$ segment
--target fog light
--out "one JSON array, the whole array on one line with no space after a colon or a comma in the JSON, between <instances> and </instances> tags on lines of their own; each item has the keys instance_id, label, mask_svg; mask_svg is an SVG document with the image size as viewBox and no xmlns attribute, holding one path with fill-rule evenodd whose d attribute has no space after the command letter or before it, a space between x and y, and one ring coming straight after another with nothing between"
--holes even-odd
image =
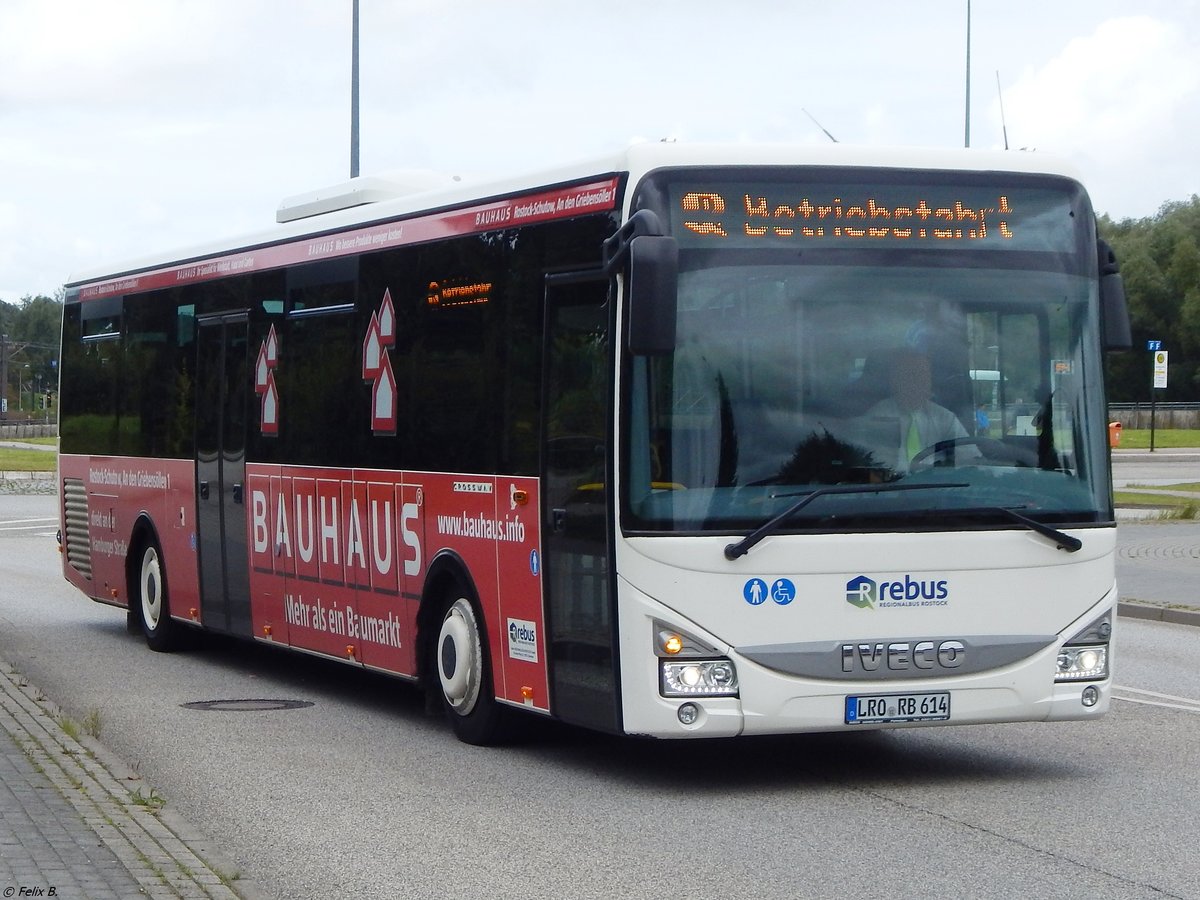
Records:
<instances>
[{"instance_id":1,"label":"fog light","mask_svg":"<svg viewBox=\"0 0 1200 900\"><path fill-rule=\"evenodd\" d=\"M1107 677L1107 646L1065 646L1058 652L1056 681L1098 680Z\"/></svg>"},{"instance_id":2,"label":"fog light","mask_svg":"<svg viewBox=\"0 0 1200 900\"><path fill-rule=\"evenodd\" d=\"M694 703L685 703L678 708L677 713L678 720L684 725L691 725L695 723L699 716L699 709Z\"/></svg>"},{"instance_id":3,"label":"fog light","mask_svg":"<svg viewBox=\"0 0 1200 900\"><path fill-rule=\"evenodd\" d=\"M1089 685L1082 691L1081 700L1083 705L1089 708L1095 706L1099 699L1099 689L1094 685Z\"/></svg>"},{"instance_id":4,"label":"fog light","mask_svg":"<svg viewBox=\"0 0 1200 900\"><path fill-rule=\"evenodd\" d=\"M660 687L662 695L667 697L690 696L736 696L738 692L736 669L729 659L701 660L673 660L661 659L660 664Z\"/></svg>"}]
</instances>

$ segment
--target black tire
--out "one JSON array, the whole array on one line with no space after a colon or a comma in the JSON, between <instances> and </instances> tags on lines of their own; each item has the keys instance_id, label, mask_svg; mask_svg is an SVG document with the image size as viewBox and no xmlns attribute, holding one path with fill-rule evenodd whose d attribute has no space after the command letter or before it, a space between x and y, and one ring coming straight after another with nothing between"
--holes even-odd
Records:
<instances>
[{"instance_id":1,"label":"black tire","mask_svg":"<svg viewBox=\"0 0 1200 900\"><path fill-rule=\"evenodd\" d=\"M483 746L504 742L510 735L511 712L495 700L487 641L476 607L462 590L454 590L445 602L431 658L437 674L437 683L446 717L456 736L465 743Z\"/></svg>"},{"instance_id":2,"label":"black tire","mask_svg":"<svg viewBox=\"0 0 1200 900\"><path fill-rule=\"evenodd\" d=\"M131 601L136 603L136 610L148 646L155 652L170 652L180 646L181 627L171 619L169 602L162 554L157 542L152 539L144 544L134 572L134 582L130 593Z\"/></svg>"}]
</instances>

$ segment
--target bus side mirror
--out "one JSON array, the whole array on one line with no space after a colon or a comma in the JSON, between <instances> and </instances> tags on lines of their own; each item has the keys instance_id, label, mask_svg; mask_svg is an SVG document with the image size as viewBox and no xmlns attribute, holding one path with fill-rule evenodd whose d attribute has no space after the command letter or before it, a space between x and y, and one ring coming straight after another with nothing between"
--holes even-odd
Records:
<instances>
[{"instance_id":1,"label":"bus side mirror","mask_svg":"<svg viewBox=\"0 0 1200 900\"><path fill-rule=\"evenodd\" d=\"M628 347L631 352L638 355L665 355L675 350L678 276L678 243L671 237L643 235L634 238L629 245L628 279L626 297L628 308Z\"/></svg>"},{"instance_id":2,"label":"bus side mirror","mask_svg":"<svg viewBox=\"0 0 1200 900\"><path fill-rule=\"evenodd\" d=\"M1132 349L1132 338L1128 308L1119 267L1114 253L1104 239L1097 240L1099 272L1099 293L1103 343L1105 351L1122 351Z\"/></svg>"}]
</instances>

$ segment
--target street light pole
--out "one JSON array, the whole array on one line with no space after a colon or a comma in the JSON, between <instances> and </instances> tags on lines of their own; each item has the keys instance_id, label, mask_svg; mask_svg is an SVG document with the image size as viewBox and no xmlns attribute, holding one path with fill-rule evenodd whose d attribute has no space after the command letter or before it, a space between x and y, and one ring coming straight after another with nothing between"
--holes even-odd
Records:
<instances>
[{"instance_id":1,"label":"street light pole","mask_svg":"<svg viewBox=\"0 0 1200 900\"><path fill-rule=\"evenodd\" d=\"M350 177L355 178L359 176L359 0L353 0L352 11L352 62L351 85L351 123L350 146Z\"/></svg>"},{"instance_id":2,"label":"street light pole","mask_svg":"<svg viewBox=\"0 0 1200 900\"><path fill-rule=\"evenodd\" d=\"M0 334L0 419L7 419L7 387L8 365L8 334Z\"/></svg>"},{"instance_id":3,"label":"street light pole","mask_svg":"<svg viewBox=\"0 0 1200 900\"><path fill-rule=\"evenodd\" d=\"M971 68L971 2L967 0L966 45L965 116L964 147L970 148L970 116L971 86L970 82Z\"/></svg>"}]
</instances>

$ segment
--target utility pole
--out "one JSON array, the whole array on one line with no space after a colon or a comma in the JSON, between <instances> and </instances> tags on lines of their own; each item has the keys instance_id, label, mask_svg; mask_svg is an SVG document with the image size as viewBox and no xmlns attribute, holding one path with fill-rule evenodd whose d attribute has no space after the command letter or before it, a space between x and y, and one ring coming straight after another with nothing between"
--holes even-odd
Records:
<instances>
[{"instance_id":1,"label":"utility pole","mask_svg":"<svg viewBox=\"0 0 1200 900\"><path fill-rule=\"evenodd\" d=\"M6 420L8 412L8 371L10 361L31 345L27 342L18 344L10 342L8 334L0 334L0 420ZM22 402L21 397L21 385L20 370L18 368L18 397L19 409Z\"/></svg>"}]
</instances>

